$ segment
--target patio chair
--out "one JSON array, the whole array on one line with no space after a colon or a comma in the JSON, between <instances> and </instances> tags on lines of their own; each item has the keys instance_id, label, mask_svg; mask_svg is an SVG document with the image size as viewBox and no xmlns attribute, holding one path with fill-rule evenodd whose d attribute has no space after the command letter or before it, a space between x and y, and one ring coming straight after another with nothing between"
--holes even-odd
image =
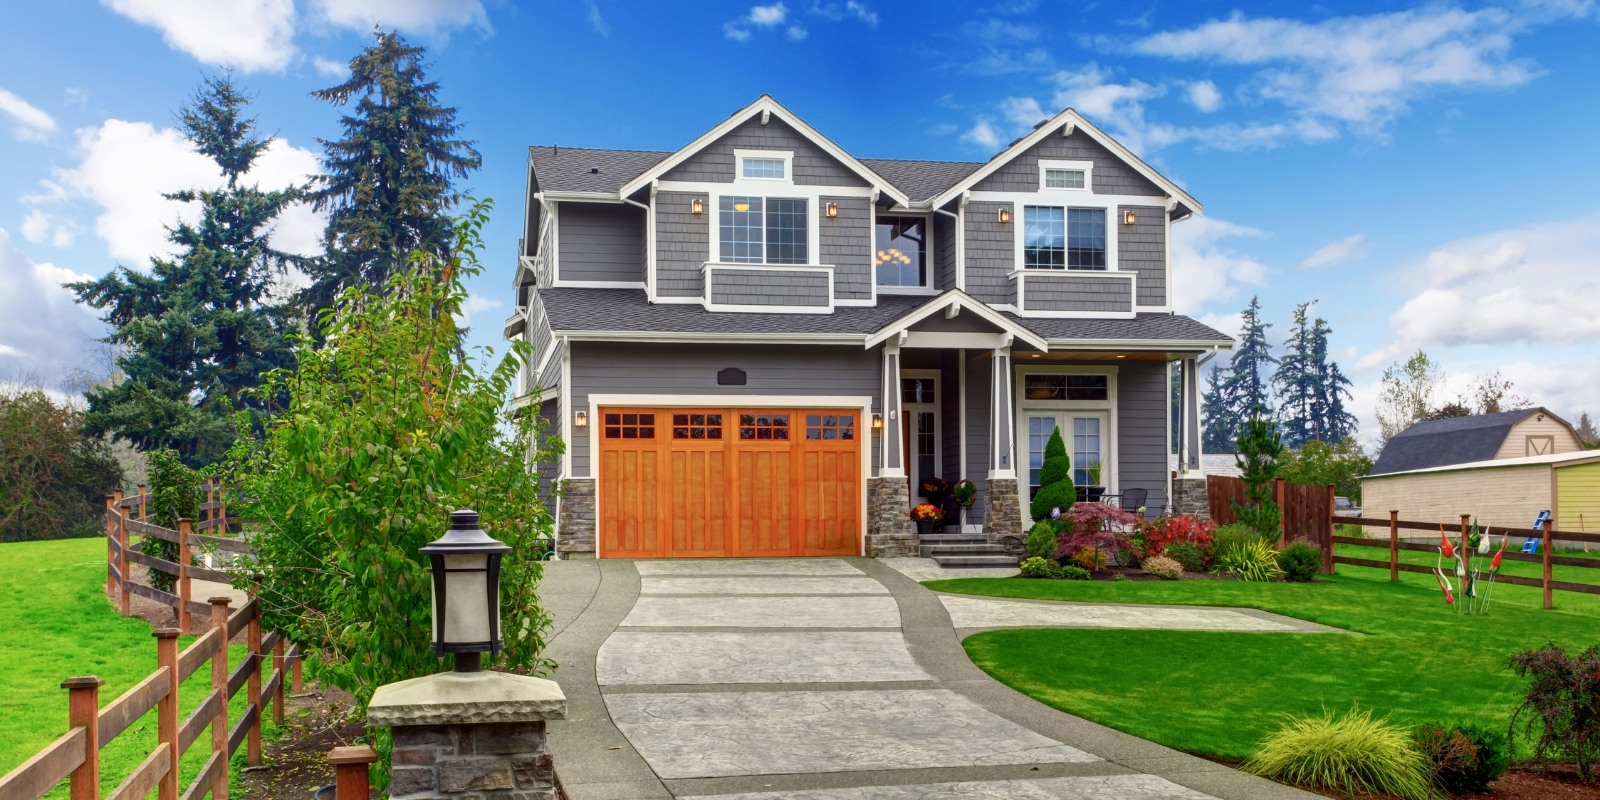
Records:
<instances>
[{"instance_id":1,"label":"patio chair","mask_svg":"<svg viewBox=\"0 0 1600 800\"><path fill-rule=\"evenodd\" d=\"M1027 551L1026 544L1023 538L1015 535L1006 535L998 537L998 542L1004 549L1005 556L1021 559L1027 557Z\"/></svg>"},{"instance_id":2,"label":"patio chair","mask_svg":"<svg viewBox=\"0 0 1600 800\"><path fill-rule=\"evenodd\" d=\"M1129 488L1118 494L1107 495L1102 498L1102 502L1107 502L1114 498L1116 501L1115 505L1120 508L1128 510L1136 510L1146 506L1149 493L1147 489L1137 488Z\"/></svg>"}]
</instances>

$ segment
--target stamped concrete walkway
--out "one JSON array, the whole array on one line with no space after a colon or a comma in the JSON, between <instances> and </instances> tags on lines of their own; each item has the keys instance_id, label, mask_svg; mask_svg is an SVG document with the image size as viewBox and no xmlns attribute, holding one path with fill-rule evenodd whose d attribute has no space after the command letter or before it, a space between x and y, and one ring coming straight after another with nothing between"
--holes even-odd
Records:
<instances>
[{"instance_id":1,"label":"stamped concrete walkway","mask_svg":"<svg viewBox=\"0 0 1600 800\"><path fill-rule=\"evenodd\" d=\"M937 798L1019 798L1025 800L1168 798L1187 800L1315 797L1052 710L992 680L968 661L958 638L976 630L1034 625L1249 630L1272 634L1314 632L1305 622L1240 610L1047 604L934 594L901 572L873 559L787 559L783 560L581 561L550 564L541 594L557 620L547 653L562 665L555 675L569 697L569 718L550 726L550 743L564 789L571 800L690 797L706 800L933 800Z\"/></svg>"}]
</instances>

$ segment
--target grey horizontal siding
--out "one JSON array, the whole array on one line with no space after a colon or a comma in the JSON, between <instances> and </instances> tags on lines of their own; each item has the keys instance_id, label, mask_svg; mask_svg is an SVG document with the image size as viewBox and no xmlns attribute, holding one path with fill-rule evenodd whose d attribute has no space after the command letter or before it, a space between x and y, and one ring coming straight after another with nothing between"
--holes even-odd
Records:
<instances>
[{"instance_id":1,"label":"grey horizontal siding","mask_svg":"<svg viewBox=\"0 0 1600 800\"><path fill-rule=\"evenodd\" d=\"M1027 272L1023 278L1023 306L1026 311L1132 312L1133 304L1128 279L1097 275L1091 272L1053 271L1040 270Z\"/></svg>"},{"instance_id":2,"label":"grey horizontal siding","mask_svg":"<svg viewBox=\"0 0 1600 800\"><path fill-rule=\"evenodd\" d=\"M1146 206L1119 206L1117 215L1113 223L1117 229L1118 269L1137 271L1137 303L1142 306L1167 306L1166 213L1164 207ZM1128 211L1135 212L1136 221L1134 225L1122 224Z\"/></svg>"},{"instance_id":3,"label":"grey horizontal siding","mask_svg":"<svg viewBox=\"0 0 1600 800\"><path fill-rule=\"evenodd\" d=\"M535 292L527 311L528 316L526 338L530 346L529 363L536 366L541 363L548 348L552 346L553 334L542 302Z\"/></svg>"},{"instance_id":4,"label":"grey horizontal siding","mask_svg":"<svg viewBox=\"0 0 1600 800\"><path fill-rule=\"evenodd\" d=\"M1141 488L1148 490L1147 508L1150 515L1158 514L1167 503L1168 454L1170 447L1167 431L1168 417L1167 364L1163 362L1125 362L1118 365L1117 383L1118 401L1118 445L1117 464L1120 489Z\"/></svg>"},{"instance_id":5,"label":"grey horizontal siding","mask_svg":"<svg viewBox=\"0 0 1600 800\"><path fill-rule=\"evenodd\" d=\"M1012 224L998 223L998 213L1001 208L1012 209L1011 203L970 202L963 213L966 281L966 292L987 303L1000 304L1011 303L1013 290L1008 277L1015 264L1014 236L1019 220L1013 210Z\"/></svg>"},{"instance_id":6,"label":"grey horizontal siding","mask_svg":"<svg viewBox=\"0 0 1600 800\"><path fill-rule=\"evenodd\" d=\"M709 209L709 199L706 193L660 192L655 199L657 260L656 265L657 291L661 296L702 296L701 266L707 261L709 254L710 219L714 215ZM691 204L694 199L701 200L707 211L699 216L691 214Z\"/></svg>"},{"instance_id":7,"label":"grey horizontal siding","mask_svg":"<svg viewBox=\"0 0 1600 800\"><path fill-rule=\"evenodd\" d=\"M1060 136L1058 129L976 184L974 190L985 191L1036 192L1042 188L1039 167L1039 160L1076 160L1093 162L1091 185L1094 194L1106 194L1164 196L1164 192L1130 165L1079 130L1069 137Z\"/></svg>"},{"instance_id":8,"label":"grey horizontal siding","mask_svg":"<svg viewBox=\"0 0 1600 800\"><path fill-rule=\"evenodd\" d=\"M933 228L934 251L936 259L934 287L941 291L957 288L957 276L956 221L942 214L935 213L931 216Z\"/></svg>"},{"instance_id":9,"label":"grey horizontal siding","mask_svg":"<svg viewBox=\"0 0 1600 800\"><path fill-rule=\"evenodd\" d=\"M858 346L816 347L781 345L704 345L573 342L569 409L588 409L591 394L726 395L729 406L737 406L739 395L795 396L796 406L803 406L808 395L873 396L875 412L881 411L880 385L882 351L867 351ZM569 442L575 475L592 477L588 434ZM745 386L718 386L717 372L730 366L745 371L748 380ZM858 430L870 430L870 420L858 421Z\"/></svg>"},{"instance_id":10,"label":"grey horizontal siding","mask_svg":"<svg viewBox=\"0 0 1600 800\"><path fill-rule=\"evenodd\" d=\"M543 401L537 414L544 428L539 433L539 441L547 447L552 443L548 440L559 438L561 431L561 405L558 399ZM561 459L556 457L535 463L533 467L538 475L541 492L548 492L553 483L560 478Z\"/></svg>"},{"instance_id":11,"label":"grey horizontal siding","mask_svg":"<svg viewBox=\"0 0 1600 800\"><path fill-rule=\"evenodd\" d=\"M827 274L819 272L715 268L709 271L710 289L710 301L717 304L793 307L797 306L826 307L829 303Z\"/></svg>"},{"instance_id":12,"label":"grey horizontal siding","mask_svg":"<svg viewBox=\"0 0 1600 800\"><path fill-rule=\"evenodd\" d=\"M865 187L867 182L788 125L774 116L763 126L758 117L752 117L666 173L662 179L673 181L731 182L736 178L735 149L793 151L793 182L798 185L815 185Z\"/></svg>"},{"instance_id":13,"label":"grey horizontal siding","mask_svg":"<svg viewBox=\"0 0 1600 800\"><path fill-rule=\"evenodd\" d=\"M839 299L870 299L872 290L874 252L872 218L869 199L862 197L838 197L822 196L820 200L818 217L820 258L814 263L834 265L835 297ZM837 205L838 217L830 219L821 213L830 202Z\"/></svg>"},{"instance_id":14,"label":"grey horizontal siding","mask_svg":"<svg viewBox=\"0 0 1600 800\"><path fill-rule=\"evenodd\" d=\"M613 204L592 204L564 202L558 206L559 276L562 280L643 282L645 273L645 218L643 210L631 205Z\"/></svg>"},{"instance_id":15,"label":"grey horizontal siding","mask_svg":"<svg viewBox=\"0 0 1600 800\"><path fill-rule=\"evenodd\" d=\"M966 365L966 410L964 422L967 429L966 476L972 479L979 489L977 497L967 513L968 521L975 524L982 524L986 506L991 440L990 429L991 359L975 357L980 351L968 351Z\"/></svg>"}]
</instances>

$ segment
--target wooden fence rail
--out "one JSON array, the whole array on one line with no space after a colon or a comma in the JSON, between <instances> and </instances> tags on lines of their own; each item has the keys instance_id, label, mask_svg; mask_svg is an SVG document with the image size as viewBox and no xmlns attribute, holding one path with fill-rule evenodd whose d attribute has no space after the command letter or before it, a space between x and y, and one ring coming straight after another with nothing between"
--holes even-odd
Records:
<instances>
[{"instance_id":1,"label":"wooden fence rail","mask_svg":"<svg viewBox=\"0 0 1600 800\"><path fill-rule=\"evenodd\" d=\"M155 630L157 669L102 708L98 692L105 681L95 676L70 677L61 684L68 692L69 731L0 779L0 800L38 800L64 779L70 782L70 800L141 800L155 788L159 800L199 800L209 792L214 800L228 800L228 759L243 746L248 764L259 765L261 725L268 701L274 722L283 723L285 692L300 690L301 654L277 631L262 633L258 598L251 596L240 609L230 611L231 597L219 596L197 604L188 598L192 578L227 581L225 573L190 565L190 539L201 538L184 519L176 531L148 523L148 493L142 485L139 494L124 498L120 492L107 498L107 592L127 615L132 593L177 608L182 627ZM100 789L100 750L154 708L159 746L103 798ZM188 717L179 720L179 694L181 683L210 664L210 688ZM179 766L181 758L208 728L210 754L198 776L180 792ZM128 535L136 533L179 543L180 557L176 564L133 550ZM130 562L178 576L180 593L170 594L130 580ZM198 529L227 531L226 511L214 482L207 482L208 500ZM180 651L177 637L187 632L195 612L210 619L211 629ZM247 642L246 657L230 672L228 662L229 641L243 632ZM242 691L247 694L243 714L229 727L229 701Z\"/></svg>"},{"instance_id":2,"label":"wooden fence rail","mask_svg":"<svg viewBox=\"0 0 1600 800\"><path fill-rule=\"evenodd\" d=\"M1434 574L1434 568L1399 562L1400 551L1438 553L1439 543L1403 542L1398 535L1401 530L1418 530L1455 536L1453 546L1466 549L1472 526L1472 515L1461 515L1457 524L1445 526L1440 523L1399 520L1397 511L1391 511L1388 519L1332 516L1331 524L1387 528L1387 540L1333 535L1326 552L1335 564L1389 569L1391 581L1398 581L1400 572ZM1553 591L1600 594L1600 585L1554 580L1552 570L1554 565L1600 570L1600 559L1555 556L1551 548L1556 541L1585 543L1600 542L1600 534L1555 530L1556 521L1552 519L1543 529L1500 528L1485 529L1485 534L1540 539L1539 552L1533 555L1507 549L1501 556L1503 561L1538 563L1542 565L1541 578L1532 578L1502 574L1495 577L1496 582L1542 588L1544 609L1553 608ZM1387 561L1332 555L1332 547L1337 544L1388 549Z\"/></svg>"}]
</instances>

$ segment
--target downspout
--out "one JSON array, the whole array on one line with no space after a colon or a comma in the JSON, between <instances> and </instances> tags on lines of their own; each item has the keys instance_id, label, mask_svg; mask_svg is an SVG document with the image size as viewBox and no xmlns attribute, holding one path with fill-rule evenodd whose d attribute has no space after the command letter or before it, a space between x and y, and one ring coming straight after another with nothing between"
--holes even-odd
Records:
<instances>
[{"instance_id":1,"label":"downspout","mask_svg":"<svg viewBox=\"0 0 1600 800\"><path fill-rule=\"evenodd\" d=\"M955 229L954 244L956 252L953 258L953 262L955 266L955 288L964 291L964 278L962 244L961 217L957 213L948 211L941 208L933 208L936 213L946 215L954 221Z\"/></svg>"}]
</instances>

